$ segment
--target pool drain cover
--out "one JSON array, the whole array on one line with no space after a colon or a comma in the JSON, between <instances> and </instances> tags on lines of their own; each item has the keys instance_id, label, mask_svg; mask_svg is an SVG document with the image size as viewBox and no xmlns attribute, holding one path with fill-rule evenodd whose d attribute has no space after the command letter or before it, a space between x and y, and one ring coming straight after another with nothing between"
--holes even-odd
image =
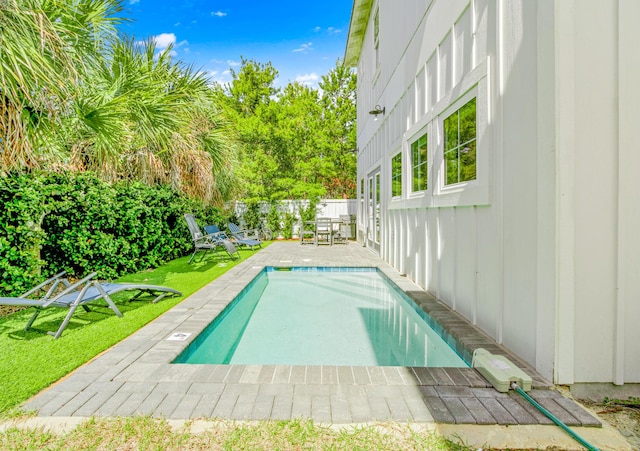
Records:
<instances>
[{"instance_id":1,"label":"pool drain cover","mask_svg":"<svg viewBox=\"0 0 640 451\"><path fill-rule=\"evenodd\" d=\"M173 333L168 339L167 337L167 341L183 341L187 339L191 334L192 333Z\"/></svg>"}]
</instances>

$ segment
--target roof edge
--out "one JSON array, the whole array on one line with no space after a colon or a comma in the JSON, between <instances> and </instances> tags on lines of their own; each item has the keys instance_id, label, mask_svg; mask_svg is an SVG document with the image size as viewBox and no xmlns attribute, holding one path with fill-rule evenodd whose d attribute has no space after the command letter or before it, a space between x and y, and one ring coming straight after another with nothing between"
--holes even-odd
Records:
<instances>
[{"instance_id":1,"label":"roof edge","mask_svg":"<svg viewBox=\"0 0 640 451\"><path fill-rule=\"evenodd\" d=\"M345 52L344 61L344 65L348 67L355 67L358 63L370 15L373 4L373 0L354 0L352 10L348 37Z\"/></svg>"}]
</instances>

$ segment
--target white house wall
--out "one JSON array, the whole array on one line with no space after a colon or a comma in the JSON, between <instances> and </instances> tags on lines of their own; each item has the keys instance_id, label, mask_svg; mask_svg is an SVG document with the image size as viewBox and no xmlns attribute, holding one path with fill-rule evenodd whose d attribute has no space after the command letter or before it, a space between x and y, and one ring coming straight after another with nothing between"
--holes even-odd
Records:
<instances>
[{"instance_id":1,"label":"white house wall","mask_svg":"<svg viewBox=\"0 0 640 451\"><path fill-rule=\"evenodd\" d=\"M640 47L631 17L639 17L640 2L621 0L617 2L529 0L404 0L402 9L394 0L380 0L374 3L358 65L358 181L380 167L382 184L381 257L536 367L542 374L558 383L595 382L640 382L640 358L634 348L640 340L640 328L633 326L640 316L640 236L639 179L629 167L640 167L636 142L624 126L630 116L640 120L638 82L640 75L638 57L626 58ZM461 190L443 189L440 121L470 96L477 98L478 180ZM421 194L409 193L409 144L426 131L429 136L429 190ZM403 152L403 196L390 197L391 156ZM375 68L373 41L373 14L379 6L381 67ZM368 112L377 104L387 109L376 121ZM615 70L622 61L629 67L624 71ZM629 94L618 102L618 90Z\"/></svg>"},{"instance_id":2,"label":"white house wall","mask_svg":"<svg viewBox=\"0 0 640 451\"><path fill-rule=\"evenodd\" d=\"M637 27L632 24L640 15L640 3L632 0L621 0L617 2L577 1L560 2L556 7L556 31L564 37L558 44L556 58L557 132L558 170L558 305L559 325L557 365L560 380L568 382L613 382L617 384L640 381L640 331L638 327L640 288L638 255L640 251L638 196L640 181L636 174L640 165L637 141L632 139L640 116L638 109L640 60L638 54L640 39Z\"/></svg>"}]
</instances>

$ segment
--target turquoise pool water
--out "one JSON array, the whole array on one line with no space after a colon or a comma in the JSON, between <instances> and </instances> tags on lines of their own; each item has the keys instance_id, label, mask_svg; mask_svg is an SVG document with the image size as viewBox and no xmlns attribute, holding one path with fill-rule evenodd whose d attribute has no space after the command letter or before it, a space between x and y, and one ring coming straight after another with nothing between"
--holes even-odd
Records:
<instances>
[{"instance_id":1,"label":"turquoise pool water","mask_svg":"<svg viewBox=\"0 0 640 451\"><path fill-rule=\"evenodd\" d=\"M322 365L456 367L469 366L455 350L457 344L448 336L441 336L444 332L398 288L375 268L269 268L262 271L210 325L176 358L175 363ZM438 333L428 323L436 326Z\"/></svg>"}]
</instances>

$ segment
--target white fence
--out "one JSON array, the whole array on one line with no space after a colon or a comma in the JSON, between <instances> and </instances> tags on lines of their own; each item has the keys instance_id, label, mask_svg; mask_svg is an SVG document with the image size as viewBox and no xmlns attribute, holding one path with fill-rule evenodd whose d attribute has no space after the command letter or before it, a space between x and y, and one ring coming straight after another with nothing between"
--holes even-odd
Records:
<instances>
[{"instance_id":1,"label":"white fence","mask_svg":"<svg viewBox=\"0 0 640 451\"><path fill-rule=\"evenodd\" d=\"M346 215L354 217L357 213L357 199L325 199L319 201L317 205L316 217L322 217L339 218ZM309 206L309 200L283 200L278 203L278 208L281 213L291 213L295 216L296 220L293 226L293 235L297 236L299 228L300 210ZM247 205L238 200L235 205L234 212L244 227L244 214L247 210ZM267 202L261 202L260 207L260 213L265 216L269 211L272 205Z\"/></svg>"}]
</instances>

